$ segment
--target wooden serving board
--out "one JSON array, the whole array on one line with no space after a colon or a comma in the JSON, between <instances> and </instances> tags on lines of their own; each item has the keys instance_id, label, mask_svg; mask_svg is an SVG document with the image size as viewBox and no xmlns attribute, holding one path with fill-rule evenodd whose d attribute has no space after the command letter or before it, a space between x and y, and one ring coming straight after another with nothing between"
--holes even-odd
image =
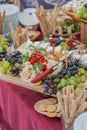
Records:
<instances>
[{"instance_id":1,"label":"wooden serving board","mask_svg":"<svg viewBox=\"0 0 87 130\"><path fill-rule=\"evenodd\" d=\"M16 76L6 75L8 74L2 74L0 71L0 80L5 81L7 82L18 86L21 87L32 90L36 92L40 93L44 95L47 95L52 97L56 97L56 95L54 94L50 95L47 93L43 93L43 86L36 86L35 84L33 85L32 83L28 83L20 79L20 77ZM87 79L84 84L84 89L87 89Z\"/></svg>"},{"instance_id":2,"label":"wooden serving board","mask_svg":"<svg viewBox=\"0 0 87 130\"><path fill-rule=\"evenodd\" d=\"M42 93L44 95L49 95L50 96L55 97L57 96L53 94L51 95L50 95L46 93L47 94L43 93L43 86L36 86L34 83L34 85L30 83L24 82L24 81L20 79L20 77L15 76L17 77L5 74L2 74L0 71L0 80L2 80L13 84L18 86L23 87L27 89L29 89L39 93Z\"/></svg>"}]
</instances>

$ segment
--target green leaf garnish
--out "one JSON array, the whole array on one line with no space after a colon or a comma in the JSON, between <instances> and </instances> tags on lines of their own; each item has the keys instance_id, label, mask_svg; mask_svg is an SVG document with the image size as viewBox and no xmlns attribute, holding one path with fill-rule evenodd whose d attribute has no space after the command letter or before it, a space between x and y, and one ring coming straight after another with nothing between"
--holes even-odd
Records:
<instances>
[{"instance_id":1,"label":"green leaf garnish","mask_svg":"<svg viewBox=\"0 0 87 130\"><path fill-rule=\"evenodd\" d=\"M32 47L34 52L38 49L34 46L32 45L31 45L28 47Z\"/></svg>"},{"instance_id":2,"label":"green leaf garnish","mask_svg":"<svg viewBox=\"0 0 87 130\"><path fill-rule=\"evenodd\" d=\"M44 48L40 47L38 50L38 51L45 52L47 50Z\"/></svg>"},{"instance_id":3,"label":"green leaf garnish","mask_svg":"<svg viewBox=\"0 0 87 130\"><path fill-rule=\"evenodd\" d=\"M41 71L43 66L42 65L42 64L38 62L39 63L35 63L34 66L35 70L37 68Z\"/></svg>"},{"instance_id":4,"label":"green leaf garnish","mask_svg":"<svg viewBox=\"0 0 87 130\"><path fill-rule=\"evenodd\" d=\"M29 52L26 53L26 54L21 57L21 60L25 62L28 61L29 61Z\"/></svg>"},{"instance_id":5,"label":"green leaf garnish","mask_svg":"<svg viewBox=\"0 0 87 130\"><path fill-rule=\"evenodd\" d=\"M45 36L47 37L44 37L44 41L47 42L51 41L50 40L49 37Z\"/></svg>"}]
</instances>

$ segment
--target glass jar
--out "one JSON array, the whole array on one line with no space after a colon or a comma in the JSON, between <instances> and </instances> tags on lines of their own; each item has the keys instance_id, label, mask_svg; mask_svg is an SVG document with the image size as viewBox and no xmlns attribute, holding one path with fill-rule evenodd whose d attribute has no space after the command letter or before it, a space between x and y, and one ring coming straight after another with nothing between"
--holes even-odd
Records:
<instances>
[{"instance_id":1,"label":"glass jar","mask_svg":"<svg viewBox=\"0 0 87 130\"><path fill-rule=\"evenodd\" d=\"M68 118L61 116L61 118L63 130L73 130L73 126L75 118L76 117Z\"/></svg>"}]
</instances>

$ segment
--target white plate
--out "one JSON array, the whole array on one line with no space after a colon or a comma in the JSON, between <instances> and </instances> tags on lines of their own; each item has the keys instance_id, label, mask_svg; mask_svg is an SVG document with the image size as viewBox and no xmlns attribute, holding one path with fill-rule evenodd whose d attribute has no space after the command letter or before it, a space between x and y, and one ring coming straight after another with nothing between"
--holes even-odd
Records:
<instances>
[{"instance_id":1,"label":"white plate","mask_svg":"<svg viewBox=\"0 0 87 130\"><path fill-rule=\"evenodd\" d=\"M38 109L39 105L44 103L48 100L46 99L42 99L44 100L37 101L34 106L35 110L39 113L44 115L44 112L43 112Z\"/></svg>"},{"instance_id":2,"label":"white plate","mask_svg":"<svg viewBox=\"0 0 87 130\"><path fill-rule=\"evenodd\" d=\"M19 7L13 4L1 4L0 7L0 12L5 11L6 11L6 16L15 14L15 13L19 12Z\"/></svg>"},{"instance_id":3,"label":"white plate","mask_svg":"<svg viewBox=\"0 0 87 130\"><path fill-rule=\"evenodd\" d=\"M24 9L23 12L20 13L19 18L20 23L25 26L29 26L33 28L33 29L37 29L38 23L39 25L39 20L37 19L36 14L35 15L36 9L34 8L26 8L28 9Z\"/></svg>"},{"instance_id":4,"label":"white plate","mask_svg":"<svg viewBox=\"0 0 87 130\"><path fill-rule=\"evenodd\" d=\"M77 117L74 123L74 130L87 130L87 112L85 112L83 113Z\"/></svg>"},{"instance_id":5,"label":"white plate","mask_svg":"<svg viewBox=\"0 0 87 130\"><path fill-rule=\"evenodd\" d=\"M0 7L0 12L4 11L5 9L6 12L4 26L4 32L7 33L10 31L9 24L10 23L12 23L15 29L19 24L19 7L13 4L1 4Z\"/></svg>"},{"instance_id":6,"label":"white plate","mask_svg":"<svg viewBox=\"0 0 87 130\"><path fill-rule=\"evenodd\" d=\"M43 115L47 116L46 113L47 112L43 112L38 109L39 105L42 104L46 103L48 99L42 99L44 100L40 100L34 104L34 109L39 113ZM55 117L60 117L60 113L57 113L59 114ZM51 118L53 118L52 116Z\"/></svg>"}]
</instances>

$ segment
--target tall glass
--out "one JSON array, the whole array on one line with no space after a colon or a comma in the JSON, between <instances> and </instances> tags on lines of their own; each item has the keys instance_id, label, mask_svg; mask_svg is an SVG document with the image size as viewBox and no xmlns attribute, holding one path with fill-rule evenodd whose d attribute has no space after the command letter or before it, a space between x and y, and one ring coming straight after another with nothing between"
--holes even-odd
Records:
<instances>
[{"instance_id":1,"label":"tall glass","mask_svg":"<svg viewBox=\"0 0 87 130\"><path fill-rule=\"evenodd\" d=\"M73 130L73 126L75 118L76 117L68 118L61 116L61 118L63 130Z\"/></svg>"}]
</instances>

